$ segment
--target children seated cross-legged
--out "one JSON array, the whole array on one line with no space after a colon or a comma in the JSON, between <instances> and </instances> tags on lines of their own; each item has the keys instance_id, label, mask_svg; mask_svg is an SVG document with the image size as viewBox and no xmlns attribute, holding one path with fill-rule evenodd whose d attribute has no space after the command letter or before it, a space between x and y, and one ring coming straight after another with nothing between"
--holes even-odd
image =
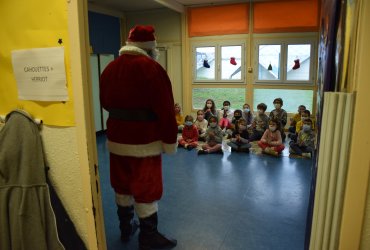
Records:
<instances>
[{"instance_id":1,"label":"children seated cross-legged","mask_svg":"<svg viewBox=\"0 0 370 250\"><path fill-rule=\"evenodd\" d=\"M296 133L298 134L301 130L303 126L305 120L310 119L311 114L309 110L305 110L305 112L304 110L301 116L301 121L297 122L296 127ZM313 120L311 118L312 124L312 130L316 129L315 128L315 124Z\"/></svg>"},{"instance_id":2,"label":"children seated cross-legged","mask_svg":"<svg viewBox=\"0 0 370 250\"><path fill-rule=\"evenodd\" d=\"M218 125L218 121L217 117L210 117L209 122L208 120L209 125L207 130L206 133L206 144L203 145L201 150L198 151L198 154L220 153L223 154L222 147L222 143L223 133L221 129Z\"/></svg>"},{"instance_id":3,"label":"children seated cross-legged","mask_svg":"<svg viewBox=\"0 0 370 250\"><path fill-rule=\"evenodd\" d=\"M208 122L204 117L204 111L202 110L198 110L197 113L197 117L194 123L195 126L197 127L199 135L199 141L205 141L206 131L208 126Z\"/></svg>"},{"instance_id":4,"label":"children seated cross-legged","mask_svg":"<svg viewBox=\"0 0 370 250\"><path fill-rule=\"evenodd\" d=\"M208 121L211 116L218 116L216 107L214 101L211 99L207 99L205 105L203 109L204 115L205 120Z\"/></svg>"},{"instance_id":5,"label":"children seated cross-legged","mask_svg":"<svg viewBox=\"0 0 370 250\"><path fill-rule=\"evenodd\" d=\"M263 153L272 154L270 155L278 156L284 149L285 148L282 142L282 140L280 130L280 122L276 119L271 119L269 122L269 127L264 133L260 141L258 142L258 146L261 148Z\"/></svg>"},{"instance_id":6,"label":"children seated cross-legged","mask_svg":"<svg viewBox=\"0 0 370 250\"><path fill-rule=\"evenodd\" d=\"M228 134L228 138L231 138L233 132L238 129L238 122L241 118L242 120L242 111L238 109L234 111L234 116L232 118L231 124L227 130L226 131L227 136Z\"/></svg>"},{"instance_id":7,"label":"children seated cross-legged","mask_svg":"<svg viewBox=\"0 0 370 250\"><path fill-rule=\"evenodd\" d=\"M182 132L182 130L184 126L184 119L181 112L181 107L179 103L175 103L174 105L175 113L176 120L178 128L178 132Z\"/></svg>"},{"instance_id":8,"label":"children seated cross-legged","mask_svg":"<svg viewBox=\"0 0 370 250\"><path fill-rule=\"evenodd\" d=\"M301 120L301 116L304 110L305 112L306 108L304 105L300 105L298 108L298 113L297 113L291 118L290 119L290 125L288 130L289 132L288 136L290 139L292 134L293 136L296 132L296 124Z\"/></svg>"},{"instance_id":9,"label":"children seated cross-legged","mask_svg":"<svg viewBox=\"0 0 370 250\"><path fill-rule=\"evenodd\" d=\"M223 107L219 113L219 118L218 116L219 122L219 126L223 131L225 135L227 129L231 128L231 124L233 116L233 112L230 108L231 104L230 105L230 101L224 101L223 103Z\"/></svg>"},{"instance_id":10,"label":"children seated cross-legged","mask_svg":"<svg viewBox=\"0 0 370 250\"><path fill-rule=\"evenodd\" d=\"M312 128L313 123L311 119L308 118L303 121L302 130L298 133L297 142L291 141L289 151L292 155L289 156L294 157L294 155L300 156L307 156L311 157L314 149L314 146L315 134Z\"/></svg>"},{"instance_id":11,"label":"children seated cross-legged","mask_svg":"<svg viewBox=\"0 0 370 250\"><path fill-rule=\"evenodd\" d=\"M178 142L180 144L178 145L190 150L198 146L198 131L196 127L193 123L193 118L191 115L187 115L185 118L185 124L182 131L182 137L181 137Z\"/></svg>"},{"instance_id":12,"label":"children seated cross-legged","mask_svg":"<svg viewBox=\"0 0 370 250\"><path fill-rule=\"evenodd\" d=\"M250 137L250 141L256 141L260 140L264 133L268 127L269 117L265 114L266 108L267 110L267 105L263 103L261 103L257 105L257 114L254 119L252 125L252 133Z\"/></svg>"},{"instance_id":13,"label":"children seated cross-legged","mask_svg":"<svg viewBox=\"0 0 370 250\"><path fill-rule=\"evenodd\" d=\"M310 115L311 115L309 110L305 110L302 112L301 119L301 120L297 122L295 132L295 134L290 135L291 141L297 141L297 137L300 131L302 130L303 124L306 119L310 119ZM311 126L313 131L315 128L314 123L311 118L312 123Z\"/></svg>"},{"instance_id":14,"label":"children seated cross-legged","mask_svg":"<svg viewBox=\"0 0 370 250\"><path fill-rule=\"evenodd\" d=\"M282 141L285 141L285 137L286 137L284 129L287 122L287 112L283 109L282 108L283 104L283 100L280 98L275 98L273 102L275 109L270 112L269 118L271 119L275 119L279 122L281 137L282 135Z\"/></svg>"},{"instance_id":15,"label":"children seated cross-legged","mask_svg":"<svg viewBox=\"0 0 370 250\"><path fill-rule=\"evenodd\" d=\"M251 128L254 116L253 118L253 116L252 112L251 112L249 104L245 103L243 106L242 114L242 118L246 120L247 124L247 129Z\"/></svg>"},{"instance_id":16,"label":"children seated cross-legged","mask_svg":"<svg viewBox=\"0 0 370 250\"><path fill-rule=\"evenodd\" d=\"M226 144L230 146L232 151L241 152L245 152L249 153L249 149L251 146L248 139L249 139L249 134L247 130L247 122L245 119L241 118L237 121L237 125L232 135L232 137L228 143Z\"/></svg>"}]
</instances>

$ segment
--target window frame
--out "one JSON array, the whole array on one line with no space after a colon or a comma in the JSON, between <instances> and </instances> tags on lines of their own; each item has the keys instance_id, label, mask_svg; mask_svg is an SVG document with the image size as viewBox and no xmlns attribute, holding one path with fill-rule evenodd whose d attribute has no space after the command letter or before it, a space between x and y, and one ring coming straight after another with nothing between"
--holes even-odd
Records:
<instances>
[{"instance_id":1,"label":"window frame","mask_svg":"<svg viewBox=\"0 0 370 250\"><path fill-rule=\"evenodd\" d=\"M256 36L254 39L254 54L253 56L254 60L253 65L254 69L253 79L253 83L257 85L269 85L302 86L312 86L315 84L316 68L314 67L317 56L317 41L316 34L310 34L305 37L285 37L279 38L273 34L269 34L267 35ZM310 57L309 75L308 80L287 80L287 61L288 45L298 45L300 44L308 44L311 46ZM280 79L276 80L258 80L259 71L259 45L281 45L280 67L279 71Z\"/></svg>"},{"instance_id":2,"label":"window frame","mask_svg":"<svg viewBox=\"0 0 370 250\"><path fill-rule=\"evenodd\" d=\"M252 34L246 34L215 36L194 37L190 38L187 47L189 58L186 68L187 74L187 86L184 94L184 98L190 97L189 106L193 113L197 111L193 106L193 89L198 88L245 88L244 98L246 103L250 104L252 108L255 102L254 97L254 91L257 89L274 89L303 90L313 90L312 113L316 112L315 104L317 100L316 86L317 56L319 32L303 32L301 33L286 33ZM278 82L273 81L269 82L262 80L255 82L256 74L255 66L258 59L255 48L260 44L260 41L269 42L269 44L280 44L284 42L289 45L292 44L311 44L310 73L310 80L303 83L295 80L291 80L286 83L282 81ZM235 40L244 43L244 82L216 81L194 81L195 75L193 62L195 53L194 46L213 46L217 44L225 46L231 45L235 45ZM289 116L294 114L287 113ZM211 96L204 98L213 98ZM286 64L285 63L284 68L285 71Z\"/></svg>"},{"instance_id":3,"label":"window frame","mask_svg":"<svg viewBox=\"0 0 370 250\"><path fill-rule=\"evenodd\" d=\"M210 38L206 41L192 41L191 45L192 59L192 85L204 84L217 85L223 85L228 84L235 85L235 84L239 85L243 85L247 84L246 69L245 71L246 65L246 57L247 39L245 38L226 40L222 40L221 41L219 37L214 39ZM232 80L228 79L222 79L222 67L221 48L228 46L241 46L241 61L240 65L241 69L241 79L236 79ZM202 47L215 47L215 80L200 80L196 79L197 75L197 64L196 49Z\"/></svg>"}]
</instances>

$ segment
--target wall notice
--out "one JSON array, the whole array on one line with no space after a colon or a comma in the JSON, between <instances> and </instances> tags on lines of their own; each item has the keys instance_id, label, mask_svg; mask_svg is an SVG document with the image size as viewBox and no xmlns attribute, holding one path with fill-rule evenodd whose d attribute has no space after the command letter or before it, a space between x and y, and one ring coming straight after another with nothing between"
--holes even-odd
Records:
<instances>
[{"instance_id":1,"label":"wall notice","mask_svg":"<svg viewBox=\"0 0 370 250\"><path fill-rule=\"evenodd\" d=\"M17 84L18 90L18 98L22 100L49 101L68 101L68 95L66 83L66 76L64 58L64 47L52 47L50 48L38 48L22 50L16 50L12 51L12 61L13 69Z\"/></svg>"}]
</instances>

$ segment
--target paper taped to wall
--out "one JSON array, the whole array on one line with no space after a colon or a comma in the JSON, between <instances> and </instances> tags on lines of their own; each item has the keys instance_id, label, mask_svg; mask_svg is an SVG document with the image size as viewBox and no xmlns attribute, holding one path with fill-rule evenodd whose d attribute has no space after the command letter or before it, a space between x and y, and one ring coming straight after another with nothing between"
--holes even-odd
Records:
<instances>
[{"instance_id":1,"label":"paper taped to wall","mask_svg":"<svg viewBox=\"0 0 370 250\"><path fill-rule=\"evenodd\" d=\"M68 101L68 96L66 82L66 76L64 58L64 47L52 47L48 48L37 48L21 50L16 50L12 51L12 59L13 69L17 84L18 90L18 98L22 100L49 101Z\"/></svg>"}]
</instances>

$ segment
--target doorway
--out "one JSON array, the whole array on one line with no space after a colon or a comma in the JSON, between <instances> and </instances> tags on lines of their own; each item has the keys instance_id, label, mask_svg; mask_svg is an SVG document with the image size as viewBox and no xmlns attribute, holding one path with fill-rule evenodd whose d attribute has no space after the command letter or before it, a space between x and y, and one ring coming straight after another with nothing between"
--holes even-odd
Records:
<instances>
[{"instance_id":1,"label":"doorway","mask_svg":"<svg viewBox=\"0 0 370 250\"><path fill-rule=\"evenodd\" d=\"M313 197L311 195L311 199L313 202ZM310 219L307 221L312 221ZM312 163L313 166L315 163ZM179 164L178 162L177 164ZM307 230L309 230L308 228ZM186 157L185 156L185 158L186 158Z\"/></svg>"}]
</instances>

